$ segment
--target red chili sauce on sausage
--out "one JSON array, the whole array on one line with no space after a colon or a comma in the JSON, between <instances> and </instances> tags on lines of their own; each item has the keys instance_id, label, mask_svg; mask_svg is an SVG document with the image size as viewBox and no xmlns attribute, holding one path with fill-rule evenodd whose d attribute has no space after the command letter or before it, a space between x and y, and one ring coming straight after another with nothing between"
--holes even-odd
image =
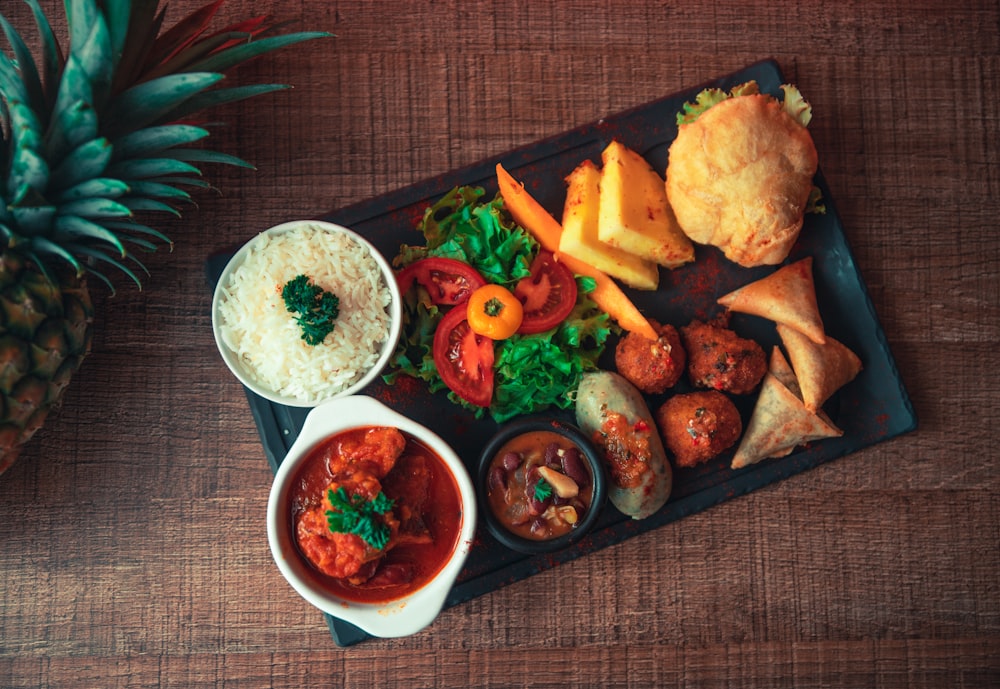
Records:
<instances>
[{"instance_id":1,"label":"red chili sauce on sausage","mask_svg":"<svg viewBox=\"0 0 1000 689\"><path fill-rule=\"evenodd\" d=\"M464 517L458 487L446 465L431 449L412 436L390 427L361 427L333 435L312 450L296 476L289 498L290 528L299 553L310 566L309 571L316 582L339 597L356 602L383 603L405 597L433 579L455 550ZM344 528L344 520L330 519L337 514L364 515L365 525L348 532L334 530ZM379 529L385 541L380 548L371 533ZM345 496L357 509L344 506Z\"/></svg>"},{"instance_id":2,"label":"red chili sauce on sausage","mask_svg":"<svg viewBox=\"0 0 1000 689\"><path fill-rule=\"evenodd\" d=\"M580 449L570 440L562 435L551 431L532 431L516 437L504 444L493 458L487 478L489 507L501 523L515 535L532 540L547 540L559 537L571 531L580 523L591 506L593 498L593 477Z\"/></svg>"}]
</instances>

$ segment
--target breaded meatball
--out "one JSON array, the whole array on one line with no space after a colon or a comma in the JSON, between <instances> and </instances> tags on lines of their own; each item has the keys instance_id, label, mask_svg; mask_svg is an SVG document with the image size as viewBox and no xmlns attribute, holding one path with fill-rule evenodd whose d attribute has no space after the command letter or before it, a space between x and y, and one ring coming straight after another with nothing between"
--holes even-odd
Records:
<instances>
[{"instance_id":1,"label":"breaded meatball","mask_svg":"<svg viewBox=\"0 0 1000 689\"><path fill-rule=\"evenodd\" d=\"M681 328L681 336L687 355L687 368L689 380L693 386L724 391L734 394L749 394L756 389L767 370L767 359L762 347L755 341L740 337L736 333L720 324L703 322L696 320Z\"/></svg>"},{"instance_id":2,"label":"breaded meatball","mask_svg":"<svg viewBox=\"0 0 1000 689\"><path fill-rule=\"evenodd\" d=\"M665 445L674 456L676 465L682 467L693 467L699 463L708 461L735 444L742 432L742 422L738 410L730 399L721 392L712 390L676 395L667 400L657 411L656 420Z\"/></svg>"},{"instance_id":3,"label":"breaded meatball","mask_svg":"<svg viewBox=\"0 0 1000 689\"><path fill-rule=\"evenodd\" d=\"M677 331L671 324L661 325L653 319L650 323L660 336L657 340L651 340L637 333L630 332L620 340L615 352L615 361L618 372L644 393L653 394L661 393L675 385L684 372L686 360L685 352Z\"/></svg>"}]
</instances>

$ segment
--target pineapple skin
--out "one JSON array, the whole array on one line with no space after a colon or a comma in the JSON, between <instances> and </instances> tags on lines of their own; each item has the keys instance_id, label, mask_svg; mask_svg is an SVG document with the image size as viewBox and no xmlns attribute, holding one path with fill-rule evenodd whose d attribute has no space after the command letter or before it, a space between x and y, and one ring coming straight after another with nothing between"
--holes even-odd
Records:
<instances>
[{"instance_id":1,"label":"pineapple skin","mask_svg":"<svg viewBox=\"0 0 1000 689\"><path fill-rule=\"evenodd\" d=\"M50 412L59 406L72 376L90 351L94 311L90 295L84 282L71 274L60 276L58 285L17 253L5 250L0 255L0 405L0 475L17 460L23 447L41 427Z\"/></svg>"},{"instance_id":2,"label":"pineapple skin","mask_svg":"<svg viewBox=\"0 0 1000 689\"><path fill-rule=\"evenodd\" d=\"M659 275L657 264L601 242L598 237L599 192L600 169L588 158L575 168L567 178L567 192L562 219L563 231L560 238L560 252L587 263L636 289L645 290L654 290L658 287Z\"/></svg>"},{"instance_id":3,"label":"pineapple skin","mask_svg":"<svg viewBox=\"0 0 1000 689\"><path fill-rule=\"evenodd\" d=\"M695 256L692 242L681 230L668 204L664 181L642 156L617 141L612 141L602 153L603 165L600 182L600 207L598 229L598 237L604 243L671 269L693 261Z\"/></svg>"}]
</instances>

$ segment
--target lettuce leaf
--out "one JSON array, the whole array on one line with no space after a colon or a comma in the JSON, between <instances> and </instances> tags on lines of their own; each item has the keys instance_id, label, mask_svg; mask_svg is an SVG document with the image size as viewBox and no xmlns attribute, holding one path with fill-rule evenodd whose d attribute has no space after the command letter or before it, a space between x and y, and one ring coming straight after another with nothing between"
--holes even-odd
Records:
<instances>
[{"instance_id":1,"label":"lettuce leaf","mask_svg":"<svg viewBox=\"0 0 1000 689\"><path fill-rule=\"evenodd\" d=\"M488 410L469 404L453 392L448 393L449 400L480 417L487 413L498 422L552 407L569 408L582 373L596 368L608 337L617 326L587 295L595 287L592 278L577 277L578 298L572 314L554 330L533 335L515 335L494 345L494 398ZM482 201L483 189L475 187L459 187L452 190L426 210L418 229L425 235L425 246L403 246L393 263L399 267L426 256L447 257L464 261L476 268L488 281L513 287L517 281L530 274L529 268L539 249L537 242L510 218L499 194L490 201ZM443 314L418 286L404 296L402 337L384 380L391 385L399 375L409 375L425 381L432 393L447 389L437 372L433 359L432 346L435 329Z\"/></svg>"},{"instance_id":2,"label":"lettuce leaf","mask_svg":"<svg viewBox=\"0 0 1000 689\"><path fill-rule=\"evenodd\" d=\"M713 106L730 98L734 97L760 94L759 87L756 81L752 80L736 86L728 92L718 88L706 88L697 94L694 102L687 102L683 104L682 111L676 115L677 125L693 123L702 114ZM786 113L804 127L808 126L812 116L812 108L795 85L785 84L780 87L783 95L782 106Z\"/></svg>"}]
</instances>

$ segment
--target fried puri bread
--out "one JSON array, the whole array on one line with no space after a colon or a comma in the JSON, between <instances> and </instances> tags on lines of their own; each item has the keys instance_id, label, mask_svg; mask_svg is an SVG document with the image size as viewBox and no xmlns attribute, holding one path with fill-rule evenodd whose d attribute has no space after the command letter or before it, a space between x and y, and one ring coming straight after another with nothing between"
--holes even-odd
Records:
<instances>
[{"instance_id":1,"label":"fried puri bread","mask_svg":"<svg viewBox=\"0 0 1000 689\"><path fill-rule=\"evenodd\" d=\"M732 469L739 469L768 458L785 456L795 448L808 442L842 435L843 431L806 408L802 401L774 375L768 372L762 382L761 389L745 431L731 463Z\"/></svg>"},{"instance_id":2,"label":"fried puri bread","mask_svg":"<svg viewBox=\"0 0 1000 689\"><path fill-rule=\"evenodd\" d=\"M719 298L718 303L733 311L759 316L791 327L806 335L816 343L823 344L826 338L817 302L812 266L813 257L807 257L779 269L770 275L741 287Z\"/></svg>"},{"instance_id":3,"label":"fried puri bread","mask_svg":"<svg viewBox=\"0 0 1000 689\"><path fill-rule=\"evenodd\" d=\"M670 148L665 180L668 200L683 231L693 242L720 247L727 258L745 267L779 264L787 257L800 232L818 164L817 152L807 129L784 111L780 103L767 94L734 96L712 106L691 123L681 124L676 138Z\"/></svg>"},{"instance_id":4,"label":"fried puri bread","mask_svg":"<svg viewBox=\"0 0 1000 689\"><path fill-rule=\"evenodd\" d=\"M844 344L827 335L825 344L818 344L797 330L779 323L776 328L784 346L802 393L802 397L805 407L811 411L816 412L830 396L844 385L854 379L862 369L862 363L858 356Z\"/></svg>"}]
</instances>

